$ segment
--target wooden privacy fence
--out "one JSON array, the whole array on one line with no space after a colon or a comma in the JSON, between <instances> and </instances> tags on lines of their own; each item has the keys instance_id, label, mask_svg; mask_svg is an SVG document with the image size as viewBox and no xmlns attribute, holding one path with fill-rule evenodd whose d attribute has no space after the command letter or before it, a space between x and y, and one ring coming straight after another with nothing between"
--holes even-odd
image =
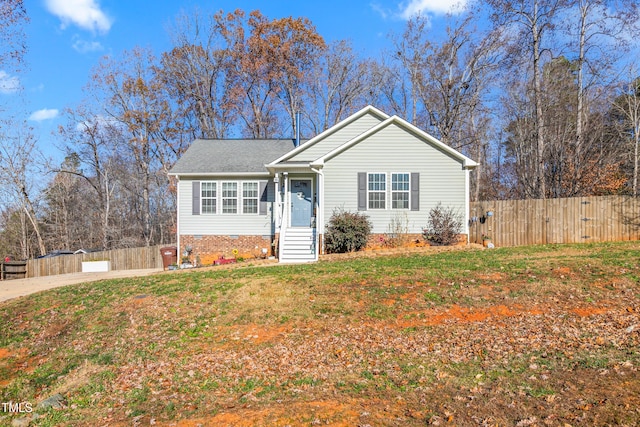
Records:
<instances>
[{"instance_id":1,"label":"wooden privacy fence","mask_svg":"<svg viewBox=\"0 0 640 427\"><path fill-rule=\"evenodd\" d=\"M489 235L496 246L514 246L540 244L640 240L640 199L626 196L605 196L599 197L490 201L474 202L470 203L470 242L482 243L482 235Z\"/></svg>"},{"instance_id":2,"label":"wooden privacy fence","mask_svg":"<svg viewBox=\"0 0 640 427\"><path fill-rule=\"evenodd\" d=\"M25 278L26 276L26 271L27 261L0 261L0 280L5 280Z\"/></svg>"},{"instance_id":3,"label":"wooden privacy fence","mask_svg":"<svg viewBox=\"0 0 640 427\"><path fill-rule=\"evenodd\" d=\"M163 268L162 255L161 257L160 248L172 245L156 245L156 246L136 248L118 249L85 254L63 255L47 258L32 259L27 261L27 277L35 277L82 272L82 261L109 260L111 265L111 270L122 270Z\"/></svg>"}]
</instances>

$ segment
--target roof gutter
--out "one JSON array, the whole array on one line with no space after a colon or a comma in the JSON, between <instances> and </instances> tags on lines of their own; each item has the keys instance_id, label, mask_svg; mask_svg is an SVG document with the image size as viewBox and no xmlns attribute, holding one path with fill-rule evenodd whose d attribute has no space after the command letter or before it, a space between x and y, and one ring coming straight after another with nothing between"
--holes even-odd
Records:
<instances>
[{"instance_id":1,"label":"roof gutter","mask_svg":"<svg viewBox=\"0 0 640 427\"><path fill-rule=\"evenodd\" d=\"M468 158L463 161L463 169L473 169L479 166L479 163Z\"/></svg>"},{"instance_id":2,"label":"roof gutter","mask_svg":"<svg viewBox=\"0 0 640 427\"><path fill-rule=\"evenodd\" d=\"M269 164L265 165L268 171L272 174L276 173L277 171L298 172L307 172L311 169L313 165L309 163L305 162L306 163L294 164Z\"/></svg>"},{"instance_id":3,"label":"roof gutter","mask_svg":"<svg viewBox=\"0 0 640 427\"><path fill-rule=\"evenodd\" d=\"M169 176L184 177L196 177L200 176L213 177L268 177L272 174L268 172L252 172L248 173L236 172L226 172L228 173L220 172L213 173L199 172L192 172L188 173L176 172L169 172L168 174Z\"/></svg>"}]
</instances>

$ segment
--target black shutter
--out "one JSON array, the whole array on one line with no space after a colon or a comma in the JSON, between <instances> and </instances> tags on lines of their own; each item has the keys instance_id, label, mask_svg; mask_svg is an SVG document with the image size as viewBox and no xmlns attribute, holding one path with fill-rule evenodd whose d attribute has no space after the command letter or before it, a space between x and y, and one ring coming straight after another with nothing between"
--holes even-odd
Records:
<instances>
[{"instance_id":1,"label":"black shutter","mask_svg":"<svg viewBox=\"0 0 640 427\"><path fill-rule=\"evenodd\" d=\"M268 190L267 181L259 181L259 215L267 215L268 205Z\"/></svg>"},{"instance_id":2,"label":"black shutter","mask_svg":"<svg viewBox=\"0 0 640 427\"><path fill-rule=\"evenodd\" d=\"M419 186L420 174L418 173L411 173L411 178L410 201L411 211L420 211L420 190Z\"/></svg>"},{"instance_id":3,"label":"black shutter","mask_svg":"<svg viewBox=\"0 0 640 427\"><path fill-rule=\"evenodd\" d=\"M193 181L192 184L192 214L195 215L200 215L200 201L201 197L200 190L200 181Z\"/></svg>"},{"instance_id":4,"label":"black shutter","mask_svg":"<svg viewBox=\"0 0 640 427\"><path fill-rule=\"evenodd\" d=\"M367 172L358 172L358 210L367 210Z\"/></svg>"}]
</instances>

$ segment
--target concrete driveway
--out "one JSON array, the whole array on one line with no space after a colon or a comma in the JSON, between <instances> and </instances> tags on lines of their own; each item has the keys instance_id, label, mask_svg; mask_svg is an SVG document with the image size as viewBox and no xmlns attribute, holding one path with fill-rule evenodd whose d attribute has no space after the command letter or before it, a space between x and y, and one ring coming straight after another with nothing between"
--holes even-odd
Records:
<instances>
[{"instance_id":1,"label":"concrete driveway","mask_svg":"<svg viewBox=\"0 0 640 427\"><path fill-rule=\"evenodd\" d=\"M162 272L162 269L145 269L141 270L124 270L96 273L77 273L49 276L23 279L7 280L0 281L0 302L41 291L63 286L80 283L96 281L106 279L134 277L146 276Z\"/></svg>"}]
</instances>

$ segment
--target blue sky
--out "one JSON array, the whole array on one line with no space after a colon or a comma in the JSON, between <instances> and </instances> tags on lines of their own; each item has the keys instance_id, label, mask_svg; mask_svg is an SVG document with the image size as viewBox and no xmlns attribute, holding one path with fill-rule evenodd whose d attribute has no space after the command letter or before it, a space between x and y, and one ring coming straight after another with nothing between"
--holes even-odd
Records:
<instances>
[{"instance_id":1,"label":"blue sky","mask_svg":"<svg viewBox=\"0 0 640 427\"><path fill-rule=\"evenodd\" d=\"M239 8L248 11L258 9L269 18L287 16L308 17L327 41L342 39L351 39L356 49L366 55L377 56L380 50L389 45L388 33L402 31L406 19L417 12L429 15L435 23L446 11L461 7L459 0L326 0L322 1L278 0L181 0L24 0L30 20L26 29L28 48L26 59L27 70L16 73L0 69L0 96L10 103L17 105L33 128L42 149L49 155L55 155L53 131L63 123L63 109L77 105L83 98L82 88L88 83L91 70L103 55L118 55L135 46L150 47L158 54L171 48L168 28L182 10L188 12L196 8L213 13L220 10L229 11ZM14 89L19 86L24 90L20 94ZM11 97L21 100L12 103Z\"/></svg>"}]
</instances>

